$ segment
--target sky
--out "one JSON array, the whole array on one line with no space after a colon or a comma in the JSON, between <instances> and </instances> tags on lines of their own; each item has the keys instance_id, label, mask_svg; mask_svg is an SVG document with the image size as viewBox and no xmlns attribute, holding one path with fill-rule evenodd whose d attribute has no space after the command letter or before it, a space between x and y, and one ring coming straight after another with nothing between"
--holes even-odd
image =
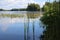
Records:
<instances>
[{"instance_id":1,"label":"sky","mask_svg":"<svg viewBox=\"0 0 60 40\"><path fill-rule=\"evenodd\" d=\"M3 8L1 9L5 9L9 10L7 9L18 8L26 8L29 2L30 3L35 3L40 5L41 8L45 3L46 1L50 1L48 0L0 0L0 9ZM51 1L52 1L53 0L51 0Z\"/></svg>"}]
</instances>

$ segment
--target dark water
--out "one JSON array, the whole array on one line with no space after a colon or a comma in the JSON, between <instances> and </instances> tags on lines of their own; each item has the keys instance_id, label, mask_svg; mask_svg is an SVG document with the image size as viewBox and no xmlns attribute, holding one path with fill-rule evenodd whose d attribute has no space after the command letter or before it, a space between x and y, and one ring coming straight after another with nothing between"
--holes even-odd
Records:
<instances>
[{"instance_id":1,"label":"dark water","mask_svg":"<svg viewBox=\"0 0 60 40\"><path fill-rule=\"evenodd\" d=\"M26 37L29 39L27 40L33 40L33 26L34 28L34 34L35 38L34 36L35 40L40 40L39 36L43 34L44 29L43 26L44 26L40 20L39 21L40 17L41 16L34 18L28 18L26 10L25 12L23 11L24 12L17 11L13 12L15 11L11 12L12 11L8 12L6 11L7 12L2 12L4 11L0 12L1 15L2 13L5 14L9 14L10 13L12 16L13 13L17 14L21 13L20 14L24 13L22 14L26 16L22 17L18 17L14 18L8 17L0 17L0 40L24 40L24 36L25 34L26 33L27 34L28 33L28 37L27 36L27 35L25 37ZM25 33L26 28L27 29L28 31L29 32L26 31ZM27 27L28 27L29 27L28 30ZM31 13L33 12L28 12ZM34 13L36 13L35 11ZM40 13L40 12L39 11L39 13Z\"/></svg>"}]
</instances>

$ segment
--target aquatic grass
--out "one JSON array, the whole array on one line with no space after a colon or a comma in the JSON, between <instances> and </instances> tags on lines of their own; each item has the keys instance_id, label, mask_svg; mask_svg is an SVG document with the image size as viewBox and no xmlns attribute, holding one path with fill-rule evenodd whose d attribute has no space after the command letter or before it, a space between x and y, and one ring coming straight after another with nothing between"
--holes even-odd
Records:
<instances>
[{"instance_id":1,"label":"aquatic grass","mask_svg":"<svg viewBox=\"0 0 60 40\"><path fill-rule=\"evenodd\" d=\"M26 15L24 14L0 14L0 17L9 17L14 18L19 17L23 17L27 16L27 18L38 18L40 15L40 13L27 13Z\"/></svg>"},{"instance_id":2,"label":"aquatic grass","mask_svg":"<svg viewBox=\"0 0 60 40\"><path fill-rule=\"evenodd\" d=\"M13 18L18 17L24 17L24 15L22 14L0 14L0 17L9 17Z\"/></svg>"},{"instance_id":3,"label":"aquatic grass","mask_svg":"<svg viewBox=\"0 0 60 40\"><path fill-rule=\"evenodd\" d=\"M40 15L40 13L34 13L36 14L32 13L27 13L28 18L38 18Z\"/></svg>"}]
</instances>

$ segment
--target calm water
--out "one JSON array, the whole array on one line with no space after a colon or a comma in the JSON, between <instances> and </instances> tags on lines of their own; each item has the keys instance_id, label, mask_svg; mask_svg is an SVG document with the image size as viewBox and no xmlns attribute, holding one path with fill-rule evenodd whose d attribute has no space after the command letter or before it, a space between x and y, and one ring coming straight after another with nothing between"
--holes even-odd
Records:
<instances>
[{"instance_id":1,"label":"calm water","mask_svg":"<svg viewBox=\"0 0 60 40\"><path fill-rule=\"evenodd\" d=\"M24 40L24 36L29 39L28 40L33 40L33 27L34 27L34 36L35 36L35 40L41 40L39 39L39 36L43 34L44 28L43 28L44 25L42 24L42 22L39 20L40 19L40 16L36 16L36 18L34 17L34 18L30 18L30 16L34 16L29 14L30 13L32 14L33 12L26 12L26 11L0 11L0 14L11 14L12 15L12 14L21 14L24 15L24 17L14 17L13 19L12 17L0 17L0 40ZM40 12L34 12L35 15L37 13L37 14L40 14ZM29 15L27 15L28 13ZM26 34L26 37L25 34ZM28 17L29 17L29 18ZM28 31L27 31L28 30ZM28 35L27 35L28 34ZM28 37L27 37L28 36Z\"/></svg>"}]
</instances>

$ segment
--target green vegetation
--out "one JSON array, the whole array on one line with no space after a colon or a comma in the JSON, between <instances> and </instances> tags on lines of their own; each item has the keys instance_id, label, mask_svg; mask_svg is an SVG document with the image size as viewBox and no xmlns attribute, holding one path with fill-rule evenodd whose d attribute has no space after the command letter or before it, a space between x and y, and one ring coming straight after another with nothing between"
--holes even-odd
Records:
<instances>
[{"instance_id":1,"label":"green vegetation","mask_svg":"<svg viewBox=\"0 0 60 40\"><path fill-rule=\"evenodd\" d=\"M52 4L48 2L46 2L42 9L43 11L48 12L50 10L52 10Z\"/></svg>"},{"instance_id":2,"label":"green vegetation","mask_svg":"<svg viewBox=\"0 0 60 40\"><path fill-rule=\"evenodd\" d=\"M24 15L22 14L0 14L0 17L24 17ZM26 15L30 18L35 18L41 15L39 14L28 14Z\"/></svg>"},{"instance_id":3,"label":"green vegetation","mask_svg":"<svg viewBox=\"0 0 60 40\"><path fill-rule=\"evenodd\" d=\"M11 11L40 11L40 6L38 4L32 3L33 4L28 4L27 8L15 9L11 9Z\"/></svg>"},{"instance_id":4,"label":"green vegetation","mask_svg":"<svg viewBox=\"0 0 60 40\"><path fill-rule=\"evenodd\" d=\"M25 17L25 14L0 14L0 17L9 17L13 18L20 17ZM27 12L26 16L29 18L36 18L40 16L40 13L38 12L35 13L31 12Z\"/></svg>"},{"instance_id":5,"label":"green vegetation","mask_svg":"<svg viewBox=\"0 0 60 40\"><path fill-rule=\"evenodd\" d=\"M9 11L26 11L26 8L22 8L20 9L12 9Z\"/></svg>"},{"instance_id":6,"label":"green vegetation","mask_svg":"<svg viewBox=\"0 0 60 40\"><path fill-rule=\"evenodd\" d=\"M59 36L60 38L60 30L59 32L60 28L60 10L59 12L60 8L59 9L60 5L60 1L58 2L55 1L52 3L47 2L44 6L44 8L45 14L44 12L42 19L41 17L41 21L46 25L46 31L44 31L44 35L43 35L39 38L42 38L42 40L60 40Z\"/></svg>"},{"instance_id":7,"label":"green vegetation","mask_svg":"<svg viewBox=\"0 0 60 40\"><path fill-rule=\"evenodd\" d=\"M40 6L37 4L33 4L35 3L31 4L28 4L27 11L40 11Z\"/></svg>"},{"instance_id":8,"label":"green vegetation","mask_svg":"<svg viewBox=\"0 0 60 40\"><path fill-rule=\"evenodd\" d=\"M24 17L24 15L22 14L0 14L0 17L9 17L13 18L18 17Z\"/></svg>"},{"instance_id":9,"label":"green vegetation","mask_svg":"<svg viewBox=\"0 0 60 40\"><path fill-rule=\"evenodd\" d=\"M0 9L0 11L40 11L40 6L38 4L32 3L30 4L28 4L27 8L16 8L9 10L4 10L6 9L2 10L4 9Z\"/></svg>"},{"instance_id":10,"label":"green vegetation","mask_svg":"<svg viewBox=\"0 0 60 40\"><path fill-rule=\"evenodd\" d=\"M27 17L30 18L38 18L40 16L40 12L27 12Z\"/></svg>"}]
</instances>

